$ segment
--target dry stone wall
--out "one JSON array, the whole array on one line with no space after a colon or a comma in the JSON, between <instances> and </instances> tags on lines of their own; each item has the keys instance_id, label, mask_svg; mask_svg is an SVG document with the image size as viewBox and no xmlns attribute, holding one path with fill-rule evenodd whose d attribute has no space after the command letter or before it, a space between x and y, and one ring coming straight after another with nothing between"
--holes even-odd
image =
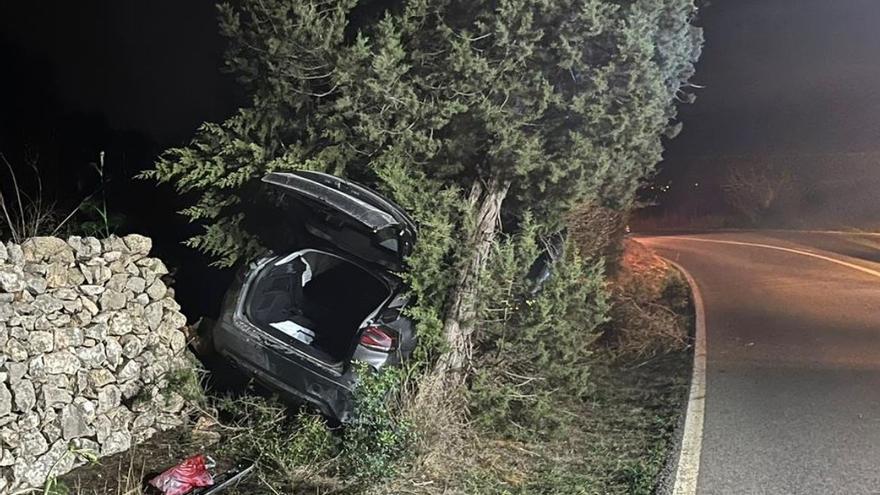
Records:
<instances>
[{"instance_id":1,"label":"dry stone wall","mask_svg":"<svg viewBox=\"0 0 880 495\"><path fill-rule=\"evenodd\" d=\"M60 475L85 462L90 455L105 456L123 451L158 432L181 424L185 400L168 386L168 379L191 366L185 356L184 317L162 277L169 272L161 260L148 257L153 242L140 234L104 239L72 237L66 240L50 237L31 238L20 245L0 243L0 494L43 485L47 477Z\"/></svg>"}]
</instances>

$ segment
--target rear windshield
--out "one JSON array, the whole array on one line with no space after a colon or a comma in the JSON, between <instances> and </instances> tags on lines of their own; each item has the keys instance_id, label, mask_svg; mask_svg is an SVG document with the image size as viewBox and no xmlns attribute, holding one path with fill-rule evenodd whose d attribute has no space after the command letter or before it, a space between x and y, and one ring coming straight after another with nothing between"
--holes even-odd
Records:
<instances>
[{"instance_id":1,"label":"rear windshield","mask_svg":"<svg viewBox=\"0 0 880 495\"><path fill-rule=\"evenodd\" d=\"M255 201L252 211L248 213L248 229L258 235L262 243L276 252L290 251L307 246L312 238L317 238L368 261L398 264L411 250L409 242L402 238L396 227L389 227L376 232L368 231L361 225L336 210L329 209L322 205L307 202L267 186Z\"/></svg>"}]
</instances>

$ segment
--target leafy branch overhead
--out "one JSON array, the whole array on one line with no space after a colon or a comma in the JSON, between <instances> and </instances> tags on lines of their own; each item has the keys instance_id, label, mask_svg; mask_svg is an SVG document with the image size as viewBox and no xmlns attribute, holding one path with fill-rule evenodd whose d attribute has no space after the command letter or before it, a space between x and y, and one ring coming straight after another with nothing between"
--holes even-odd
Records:
<instances>
[{"instance_id":1,"label":"leafy branch overhead","mask_svg":"<svg viewBox=\"0 0 880 495\"><path fill-rule=\"evenodd\" d=\"M623 209L631 202L638 183L647 176L660 157L662 133L674 131L675 101L688 99L686 85L701 44L701 32L690 24L695 11L691 0L635 1L590 0L471 2L402 1L379 5L375 2L250 0L220 6L221 30L230 41L225 63L252 95L251 104L220 124L204 123L190 145L168 151L147 175L193 196L193 205L182 213L207 225L204 233L189 242L227 266L256 248L238 215L251 199L246 186L268 170L309 168L345 175L395 191L376 171L393 168L416 173L463 198L475 183L510 185L501 211L508 221L517 222L526 208L549 224L558 223L571 203L588 200Z\"/></svg>"}]
</instances>

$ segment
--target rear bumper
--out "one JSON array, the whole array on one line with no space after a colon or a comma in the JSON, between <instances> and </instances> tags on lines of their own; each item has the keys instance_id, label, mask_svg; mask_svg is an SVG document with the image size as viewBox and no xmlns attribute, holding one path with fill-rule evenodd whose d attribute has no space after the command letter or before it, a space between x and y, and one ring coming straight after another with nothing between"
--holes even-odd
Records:
<instances>
[{"instance_id":1,"label":"rear bumper","mask_svg":"<svg viewBox=\"0 0 880 495\"><path fill-rule=\"evenodd\" d=\"M223 318L214 326L213 339L216 350L230 360L245 372L272 389L277 391L285 400L305 401L317 406L324 414L334 417L344 422L351 418L353 411L353 395L354 374L350 371L340 375L318 367L302 358L296 350L280 341L269 336L247 323L238 324Z\"/></svg>"}]
</instances>

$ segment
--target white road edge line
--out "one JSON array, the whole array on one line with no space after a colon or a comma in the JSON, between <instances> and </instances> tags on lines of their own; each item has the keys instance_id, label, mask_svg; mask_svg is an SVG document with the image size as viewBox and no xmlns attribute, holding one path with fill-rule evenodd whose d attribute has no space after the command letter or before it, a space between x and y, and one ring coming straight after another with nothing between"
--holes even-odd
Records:
<instances>
[{"instance_id":1,"label":"white road edge line","mask_svg":"<svg viewBox=\"0 0 880 495\"><path fill-rule=\"evenodd\" d=\"M812 252L796 249L777 246L766 244L736 241L709 239L685 236L674 237L675 240L687 240L700 242L747 246L769 249L801 255L830 262L880 278L880 271L869 268Z\"/></svg>"},{"instance_id":2,"label":"white road edge line","mask_svg":"<svg viewBox=\"0 0 880 495\"><path fill-rule=\"evenodd\" d=\"M698 286L692 275L679 264L667 259L686 279L691 289L695 313L695 336L693 368L681 446L673 486L673 495L696 495L699 471L705 407L706 387L706 329L705 310L702 296Z\"/></svg>"}]
</instances>

